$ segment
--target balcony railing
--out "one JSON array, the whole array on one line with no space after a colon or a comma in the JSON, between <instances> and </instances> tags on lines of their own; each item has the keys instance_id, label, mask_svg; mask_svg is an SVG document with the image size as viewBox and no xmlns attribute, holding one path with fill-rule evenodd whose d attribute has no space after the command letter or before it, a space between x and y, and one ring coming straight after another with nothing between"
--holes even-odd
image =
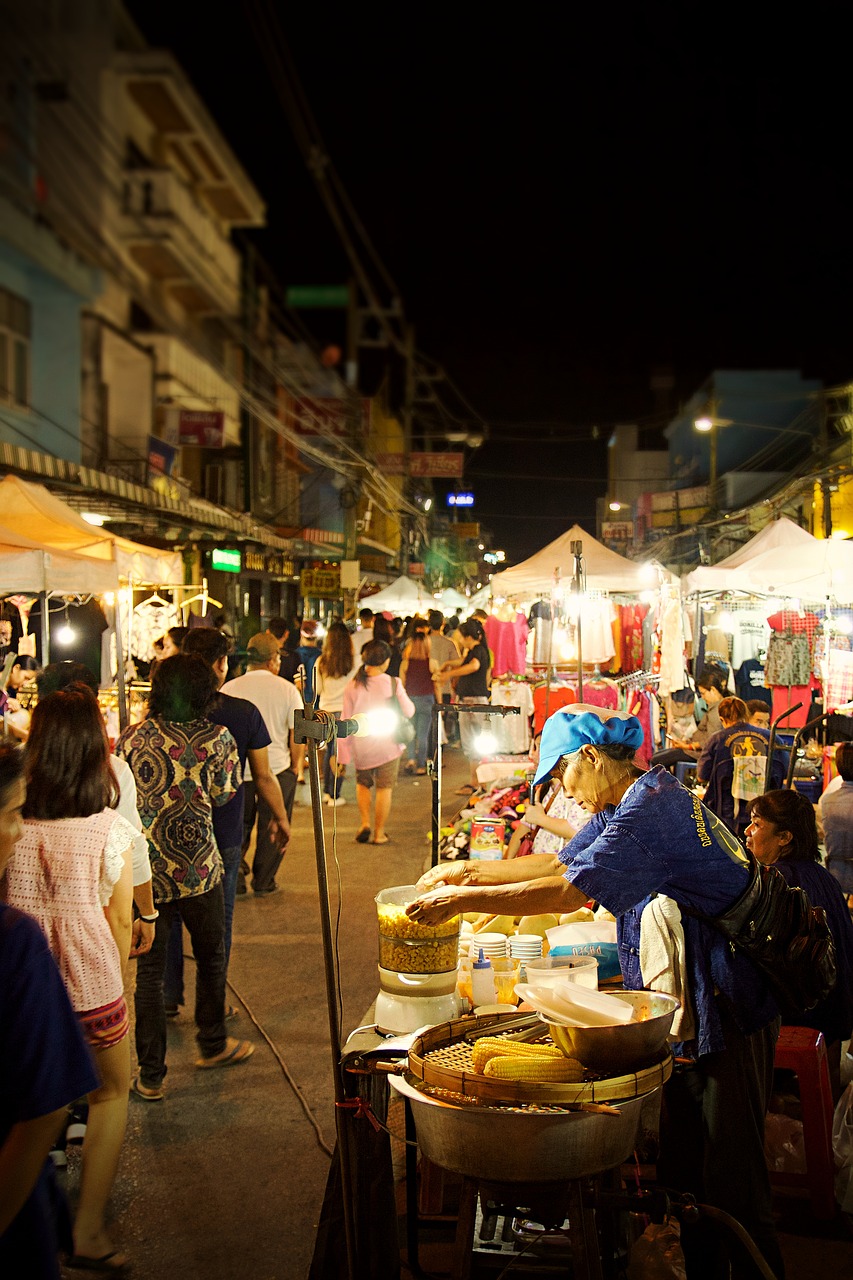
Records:
<instances>
[{"instance_id":1,"label":"balcony railing","mask_svg":"<svg viewBox=\"0 0 853 1280\"><path fill-rule=\"evenodd\" d=\"M152 277L166 283L176 298L190 311L237 314L239 309L239 256L214 220L196 200L177 175L169 169L128 170L123 176L120 215L120 234L135 262Z\"/></svg>"}]
</instances>

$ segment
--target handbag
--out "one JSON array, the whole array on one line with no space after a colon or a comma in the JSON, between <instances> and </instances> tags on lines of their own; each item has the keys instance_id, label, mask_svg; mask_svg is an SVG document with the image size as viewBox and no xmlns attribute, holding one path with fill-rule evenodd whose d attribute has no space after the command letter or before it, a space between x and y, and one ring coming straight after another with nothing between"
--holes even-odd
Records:
<instances>
[{"instance_id":1,"label":"handbag","mask_svg":"<svg viewBox=\"0 0 853 1280\"><path fill-rule=\"evenodd\" d=\"M414 740L416 732L409 718L403 714L397 694L396 677L393 682L393 692L388 701L397 714L397 722L394 730L391 735L393 741L400 745L407 746Z\"/></svg>"},{"instance_id":2,"label":"handbag","mask_svg":"<svg viewBox=\"0 0 853 1280\"><path fill-rule=\"evenodd\" d=\"M683 911L705 921L728 939L731 946L744 954L757 966L771 991L785 1021L791 1022L826 999L836 985L836 964L834 943L823 909L813 907L804 891L789 884L777 869L760 864L748 850L750 862L750 882L738 900L724 912L711 917L679 903Z\"/></svg>"},{"instance_id":3,"label":"handbag","mask_svg":"<svg viewBox=\"0 0 853 1280\"><path fill-rule=\"evenodd\" d=\"M536 835L540 828L537 826L529 829L522 838L515 856L522 857L531 855L534 851L533 846ZM561 783L558 783L552 790L544 807L545 814L548 812L561 788Z\"/></svg>"}]
</instances>

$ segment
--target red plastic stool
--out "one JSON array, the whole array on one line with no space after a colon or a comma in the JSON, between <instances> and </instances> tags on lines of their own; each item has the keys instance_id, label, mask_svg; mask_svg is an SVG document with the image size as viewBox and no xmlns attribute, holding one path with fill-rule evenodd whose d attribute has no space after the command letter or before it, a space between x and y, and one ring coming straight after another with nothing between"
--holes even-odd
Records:
<instances>
[{"instance_id":1,"label":"red plastic stool","mask_svg":"<svg viewBox=\"0 0 853 1280\"><path fill-rule=\"evenodd\" d=\"M836 1211L834 1188L834 1164L831 1144L833 1105L825 1042L822 1033L806 1027L782 1026L776 1047L775 1067L796 1072L799 1082L807 1173L770 1172L771 1182L777 1185L805 1187L809 1190L813 1216L823 1219L834 1218Z\"/></svg>"}]
</instances>

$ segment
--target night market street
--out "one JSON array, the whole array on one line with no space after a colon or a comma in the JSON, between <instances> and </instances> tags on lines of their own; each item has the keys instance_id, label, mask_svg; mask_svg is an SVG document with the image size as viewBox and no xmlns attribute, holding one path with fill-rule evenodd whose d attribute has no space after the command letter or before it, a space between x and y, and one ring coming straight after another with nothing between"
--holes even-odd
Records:
<instances>
[{"instance_id":1,"label":"night market street","mask_svg":"<svg viewBox=\"0 0 853 1280\"><path fill-rule=\"evenodd\" d=\"M134 1280L239 1280L305 1280L311 1263L330 1159L319 1143L335 1145L335 1126L316 870L307 785L299 788L291 845L278 876L284 891L257 901L250 892L237 901L229 999L240 1011L232 1033L251 1039L256 1051L248 1064L219 1072L198 1073L192 1016L185 1008L169 1028L167 1099L153 1104L132 1097L127 1137L113 1199L116 1239L132 1259ZM375 893L384 886L414 882L429 861L430 788L427 780L400 775L388 828L393 842L383 849L354 843L358 823L352 779L345 784L346 806L324 810L333 911L335 874L331 853L335 818L343 889L340 946L344 1035L360 1025L377 992ZM843 1219L826 1226L811 1219L807 1200L777 1196L776 1203L789 1280L853 1274L853 1242ZM458 750L444 752L443 818L452 818L463 801L453 793L468 772ZM448 1273L452 1223L439 1244L434 1229L422 1238L421 1263L431 1274ZM284 1073L297 1085L320 1132L319 1138ZM78 1164L73 1151L69 1158L69 1184L73 1190ZM398 1164L402 1147L393 1143Z\"/></svg>"}]
</instances>

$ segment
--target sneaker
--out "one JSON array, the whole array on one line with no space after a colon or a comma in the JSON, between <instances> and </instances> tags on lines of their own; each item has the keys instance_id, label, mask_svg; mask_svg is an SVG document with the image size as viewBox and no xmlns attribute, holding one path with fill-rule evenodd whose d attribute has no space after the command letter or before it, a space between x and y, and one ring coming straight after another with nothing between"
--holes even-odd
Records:
<instances>
[{"instance_id":1,"label":"sneaker","mask_svg":"<svg viewBox=\"0 0 853 1280\"><path fill-rule=\"evenodd\" d=\"M70 1114L65 1136L66 1144L82 1144L85 1138L87 1128L88 1106L72 1107Z\"/></svg>"},{"instance_id":2,"label":"sneaker","mask_svg":"<svg viewBox=\"0 0 853 1280\"><path fill-rule=\"evenodd\" d=\"M345 798L341 795L336 798L337 799L330 800L330 804L334 807L341 807L347 803Z\"/></svg>"},{"instance_id":3,"label":"sneaker","mask_svg":"<svg viewBox=\"0 0 853 1280\"><path fill-rule=\"evenodd\" d=\"M67 1157L65 1149L60 1147L51 1148L50 1157L55 1169L59 1170L63 1170L67 1168Z\"/></svg>"},{"instance_id":4,"label":"sneaker","mask_svg":"<svg viewBox=\"0 0 853 1280\"><path fill-rule=\"evenodd\" d=\"M175 1002L174 1004L166 1003L164 1007L166 1016L168 1018L176 1018L179 1014L179 1007Z\"/></svg>"},{"instance_id":5,"label":"sneaker","mask_svg":"<svg viewBox=\"0 0 853 1280\"><path fill-rule=\"evenodd\" d=\"M325 794L324 799L324 804L327 806L333 806L335 803L334 797Z\"/></svg>"}]
</instances>

